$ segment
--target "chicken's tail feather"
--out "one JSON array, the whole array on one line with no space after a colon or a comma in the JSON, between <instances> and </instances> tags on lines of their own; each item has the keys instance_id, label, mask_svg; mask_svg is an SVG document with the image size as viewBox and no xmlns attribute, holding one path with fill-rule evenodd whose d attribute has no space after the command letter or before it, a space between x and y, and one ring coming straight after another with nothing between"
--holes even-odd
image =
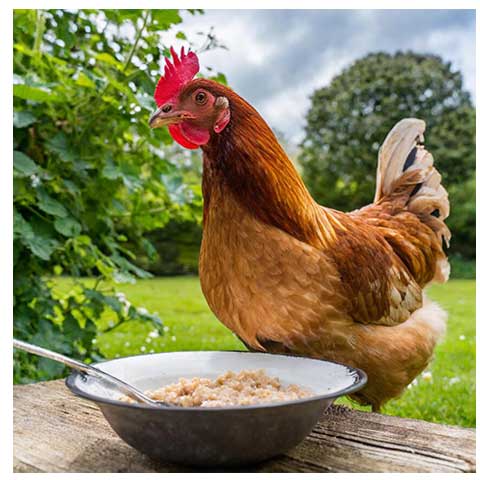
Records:
<instances>
[{"instance_id":1,"label":"chicken's tail feather","mask_svg":"<svg viewBox=\"0 0 480 480\"><path fill-rule=\"evenodd\" d=\"M444 242L448 247L451 234L444 221L448 217L450 209L447 190L441 185L441 176L433 164L433 157L423 146L425 126L425 121L413 118L407 118L397 123L387 136L379 152L375 202L379 202L386 197L395 198L402 202L405 208L418 216L422 222L429 226L436 235L440 243ZM449 273L449 266L446 257L442 256L438 261L435 281L447 281Z\"/></svg>"}]
</instances>

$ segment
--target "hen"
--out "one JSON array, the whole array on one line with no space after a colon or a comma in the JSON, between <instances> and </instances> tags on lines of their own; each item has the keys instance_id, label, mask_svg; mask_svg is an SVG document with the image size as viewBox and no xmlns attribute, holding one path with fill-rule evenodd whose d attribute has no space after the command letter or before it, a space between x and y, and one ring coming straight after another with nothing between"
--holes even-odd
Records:
<instances>
[{"instance_id":1,"label":"hen","mask_svg":"<svg viewBox=\"0 0 480 480\"><path fill-rule=\"evenodd\" d=\"M166 125L175 141L187 148L203 150L204 229L199 268L202 290L210 307L217 317L252 350L294 354L336 361L362 368L368 375L368 385L352 397L362 404L370 404L376 411L389 399L399 396L405 388L429 363L436 344L445 330L446 313L426 299L423 289L432 280L445 282L449 274L449 264L442 248L444 241L447 245L451 234L444 222L449 212L448 196L430 154L423 146L424 121L404 118L391 130L379 152L376 193L373 203L359 210L345 213L317 205L272 131L254 108L229 88L210 80L194 77L200 68L194 52L177 54L171 49L173 63L167 59L166 69L156 88L155 99L159 108L150 119L151 128Z\"/></svg>"}]
</instances>

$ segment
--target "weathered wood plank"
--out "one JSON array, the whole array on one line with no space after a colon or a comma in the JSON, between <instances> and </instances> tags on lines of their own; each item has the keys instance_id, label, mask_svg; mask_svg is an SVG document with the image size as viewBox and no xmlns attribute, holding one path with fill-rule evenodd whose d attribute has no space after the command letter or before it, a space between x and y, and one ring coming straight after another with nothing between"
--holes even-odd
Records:
<instances>
[{"instance_id":1,"label":"weathered wood plank","mask_svg":"<svg viewBox=\"0 0 480 480\"><path fill-rule=\"evenodd\" d=\"M475 472L475 430L352 410L339 406L334 406L323 421L318 424L306 440L286 455L244 470L262 472ZM110 427L94 404L74 396L67 390L62 380L14 387L14 472L189 472L194 470L188 467L154 462L120 440Z\"/></svg>"}]
</instances>

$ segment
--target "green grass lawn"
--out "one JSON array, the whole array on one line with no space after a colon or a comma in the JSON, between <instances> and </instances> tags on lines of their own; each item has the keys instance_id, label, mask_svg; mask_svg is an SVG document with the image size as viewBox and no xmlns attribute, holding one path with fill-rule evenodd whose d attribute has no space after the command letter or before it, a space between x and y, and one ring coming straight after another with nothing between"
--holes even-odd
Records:
<instances>
[{"instance_id":1,"label":"green grass lawn","mask_svg":"<svg viewBox=\"0 0 480 480\"><path fill-rule=\"evenodd\" d=\"M449 313L447 337L438 347L433 361L425 374L417 379L402 397L387 404L384 410L387 414L471 427L475 427L475 280L451 280L448 284L434 286L429 289L429 296L443 306ZM197 277L170 277L141 280L134 284L116 285L117 290L125 293L128 300L137 306L142 306L153 312L158 312L165 325L165 335L156 337L150 325L143 323L132 323L120 326L110 333L101 335L98 340L99 346L106 358L152 352L183 350L212 350L245 349L242 343L213 316L204 300ZM59 289L68 289L72 282L67 279L59 279ZM101 323L106 324L109 318L102 318ZM349 403L347 399L340 399L341 403Z\"/></svg>"}]
</instances>

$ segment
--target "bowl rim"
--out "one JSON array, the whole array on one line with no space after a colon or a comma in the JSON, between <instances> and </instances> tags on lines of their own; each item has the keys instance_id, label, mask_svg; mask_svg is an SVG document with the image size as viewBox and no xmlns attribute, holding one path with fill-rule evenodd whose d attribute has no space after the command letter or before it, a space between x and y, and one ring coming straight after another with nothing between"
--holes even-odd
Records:
<instances>
[{"instance_id":1,"label":"bowl rim","mask_svg":"<svg viewBox=\"0 0 480 480\"><path fill-rule=\"evenodd\" d=\"M104 363L120 360L128 358L177 353L222 353L259 354L279 357L293 357L301 359L317 361L339 365L345 367L348 371L356 373L355 381L350 385L334 392L320 395L314 395L309 397L279 402L269 403L262 403L250 405L233 405L217 407L198 407L164 406L161 405L155 406L139 403L129 403L118 400L103 397L89 393L77 387L75 380L79 377L85 377L85 374L74 370L65 380L65 384L74 395L102 404L152 411L212 412L219 411L252 410L264 408L276 408L296 404L302 404L321 400L334 399L357 391L364 387L368 380L368 376L362 369L331 360L320 359L291 354L274 354L267 352L257 352L237 350L203 350L201 351L184 351L158 352L120 357L93 363L92 365L97 367Z\"/></svg>"}]
</instances>

